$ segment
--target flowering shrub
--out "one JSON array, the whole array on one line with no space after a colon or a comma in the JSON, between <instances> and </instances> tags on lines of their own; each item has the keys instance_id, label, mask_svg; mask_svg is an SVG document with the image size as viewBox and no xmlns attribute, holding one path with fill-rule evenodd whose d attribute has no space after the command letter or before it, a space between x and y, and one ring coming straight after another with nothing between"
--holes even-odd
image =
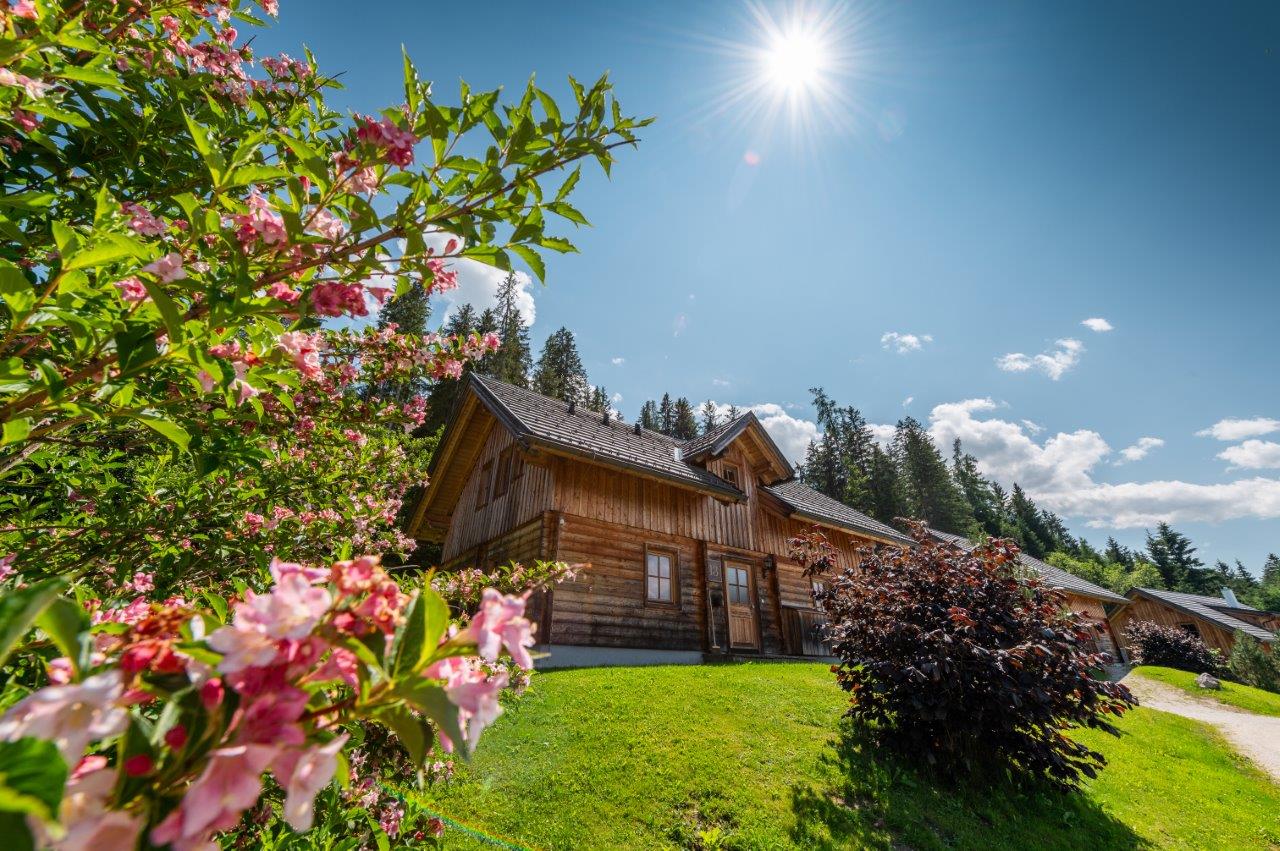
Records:
<instances>
[{"instance_id":1,"label":"flowering shrub","mask_svg":"<svg viewBox=\"0 0 1280 851\"><path fill-rule=\"evenodd\" d=\"M284 793L282 816L297 831L311 827L315 795L346 767L341 753L355 719L377 722L394 732L415 769L426 770L435 741L445 753L474 748L481 732L502 712L497 698L509 678L498 659L505 653L521 668L531 667L532 625L524 616L524 599L487 590L478 611L463 628L450 627L447 605L430 587L407 596L371 556L317 568L277 561L271 565L272 587L260 594L249 589L221 621L217 609L199 610L177 599L98 614L92 626L65 600L46 626L65 655L49 661L52 683L19 700L0 720L0 740L32 746L28 759L5 765L19 773L27 761L55 758L68 785L61 806L30 811L37 831L56 817L65 841L79 848L103 839L146 835L153 844L195 847L235 825L260 798L266 771ZM28 604L49 589L33 585L11 593L10 599Z\"/></svg>"},{"instance_id":2,"label":"flowering shrub","mask_svg":"<svg viewBox=\"0 0 1280 851\"><path fill-rule=\"evenodd\" d=\"M432 444L405 436L425 411L422 398L383 399L369 389L388 381L411 385L460 374L465 362L495 348L493 338L332 330L323 321L367 317L377 303L418 285L430 295L458 285L452 261L462 256L508 270L515 257L542 278L542 252L574 250L550 222L586 222L569 201L585 157L609 169L615 147L633 144L640 122L623 115L606 80L577 84L568 110L530 82L511 105L462 85L455 105L439 104L406 56L403 102L374 116L344 117L325 106L323 92L337 85L307 57L255 57L241 31L262 24L246 0L0 3L0 623L0 699L0 835L20 846L33 830L44 844L105 849L149 842L193 849L244 819L309 826L317 798L339 807L346 791L317 791L349 776L347 756L363 723L390 730L416 768L469 749L500 710L496 695L531 663L522 593L470 585L452 612L429 578L398 585L368 552L404 554L413 545L395 529L396 512ZM520 574L530 585L562 569L544 565ZM277 0L258 0L257 9L275 16Z\"/></svg>"},{"instance_id":3,"label":"flowering shrub","mask_svg":"<svg viewBox=\"0 0 1280 851\"><path fill-rule=\"evenodd\" d=\"M884 547L860 551L858 567L836 568L834 550L817 530L792 540L792 555L824 583L815 596L829 618L827 637L840 663L833 668L840 686L850 693L849 717L868 725L868 731L908 755L947 770L976 770L994 765L1072 787L1082 775L1092 777L1105 762L1102 755L1063 735L1072 726L1088 726L1119 734L1107 717L1121 714L1136 703L1125 686L1093 678L1089 671L1104 664L1102 655L1086 652L1089 623L1066 608L1064 595L1016 571L1017 548L999 539L969 552L934 540L920 523L912 526L913 548Z\"/></svg>"},{"instance_id":4,"label":"flowering shrub","mask_svg":"<svg viewBox=\"0 0 1280 851\"><path fill-rule=\"evenodd\" d=\"M1164 666L1192 672L1217 674L1223 669L1220 655L1206 646L1199 637L1178 627L1162 625L1152 621L1133 620L1126 628L1125 636L1133 661L1137 664Z\"/></svg>"}]
</instances>

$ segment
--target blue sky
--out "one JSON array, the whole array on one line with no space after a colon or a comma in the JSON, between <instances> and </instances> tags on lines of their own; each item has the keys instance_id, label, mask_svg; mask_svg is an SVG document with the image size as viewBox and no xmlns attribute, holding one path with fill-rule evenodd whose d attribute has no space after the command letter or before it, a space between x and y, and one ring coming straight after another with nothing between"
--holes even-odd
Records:
<instances>
[{"instance_id":1,"label":"blue sky","mask_svg":"<svg viewBox=\"0 0 1280 851\"><path fill-rule=\"evenodd\" d=\"M607 387L628 419L660 392L758 408L782 444L798 448L813 429L807 388L818 384L880 425L910 413L947 441L959 435L996 479L1019 482L1098 545L1110 534L1131 545L1161 516L1193 536L1206 560L1239 558L1256 571L1268 551L1280 551L1280 347L1280 5L1163 3L809 4L840 23L826 50L847 59L825 75L836 98L825 111L812 99L804 132L761 113L769 88L728 106L728 94L755 74L727 45L758 46L763 38L745 3L490 3L482 13L464 4L286 2L278 25L257 39L258 53L312 47L326 72L344 74L335 106L369 112L399 102L401 43L446 101L461 76L475 87L520 86L531 72L558 94L568 73L588 79L607 69L628 112L658 116L638 150L623 153L611 179L586 175L574 200L595 225L571 235L582 254L551 259L547 287L531 286L535 343L563 324L576 333L590 376ZM480 299L492 281L471 269L462 292ZM794 4L761 4L777 20L792 20ZM1112 328L1100 332L1080 323L1098 317Z\"/></svg>"}]
</instances>

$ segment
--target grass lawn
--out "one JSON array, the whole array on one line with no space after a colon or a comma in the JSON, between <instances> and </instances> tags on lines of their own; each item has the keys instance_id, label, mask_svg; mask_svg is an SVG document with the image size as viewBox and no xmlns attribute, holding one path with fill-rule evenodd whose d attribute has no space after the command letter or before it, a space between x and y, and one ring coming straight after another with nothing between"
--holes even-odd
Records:
<instances>
[{"instance_id":1,"label":"grass lawn","mask_svg":"<svg viewBox=\"0 0 1280 851\"><path fill-rule=\"evenodd\" d=\"M1202 689L1195 685L1196 674L1171 668L1154 666L1141 666L1133 669L1131 673L1175 687L1199 697L1224 703L1258 714L1280 717L1280 694L1222 680L1219 691Z\"/></svg>"},{"instance_id":2,"label":"grass lawn","mask_svg":"<svg viewBox=\"0 0 1280 851\"><path fill-rule=\"evenodd\" d=\"M1199 723L1150 710L1138 709L1122 720L1123 738L1087 731L1078 734L1112 763L1081 795L1005 788L981 790L931 781L913 768L876 754L848 734L839 720L845 701L824 664L763 663L736 665L568 670L544 673L486 734L473 761L449 784L422 793L423 805L477 832L533 848L759 848L1011 849L1194 848L1235 849L1280 848L1280 790ZM449 830L447 848L493 848L458 829Z\"/></svg>"}]
</instances>

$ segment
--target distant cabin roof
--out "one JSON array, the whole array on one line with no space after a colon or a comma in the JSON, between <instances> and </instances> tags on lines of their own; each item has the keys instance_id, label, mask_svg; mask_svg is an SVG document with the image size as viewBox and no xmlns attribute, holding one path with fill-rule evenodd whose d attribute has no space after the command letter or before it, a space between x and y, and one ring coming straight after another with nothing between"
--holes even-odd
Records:
<instances>
[{"instance_id":1,"label":"distant cabin roof","mask_svg":"<svg viewBox=\"0 0 1280 851\"><path fill-rule=\"evenodd\" d=\"M1262 642L1271 643L1277 641L1277 636L1264 628L1235 617L1229 614L1233 611L1263 614L1261 610L1241 604L1233 605L1223 598L1148 588L1132 588L1128 593L1129 597L1140 595L1155 599L1183 612L1203 619L1229 631L1239 631L1249 635Z\"/></svg>"},{"instance_id":2,"label":"distant cabin roof","mask_svg":"<svg viewBox=\"0 0 1280 851\"><path fill-rule=\"evenodd\" d=\"M467 380L470 389L519 441L539 444L598 463L630 469L729 499L745 499L743 491L696 463L719 454L749 429L774 470L775 481L762 487L796 517L908 546L911 540L894 529L816 491L794 478L794 470L753 413L747 412L692 440L682 441L649 429L636 430L634 425L612 418L606 423L603 414L577 405L571 413L567 402L471 372Z\"/></svg>"},{"instance_id":3,"label":"distant cabin roof","mask_svg":"<svg viewBox=\"0 0 1280 851\"><path fill-rule=\"evenodd\" d=\"M1025 568L1035 571L1052 587L1068 592L1116 603L1128 603L1127 598L1024 553L1019 553L1019 561ZM967 551L974 549L976 545L970 540L962 536L930 529L929 533L938 540L954 544Z\"/></svg>"}]
</instances>

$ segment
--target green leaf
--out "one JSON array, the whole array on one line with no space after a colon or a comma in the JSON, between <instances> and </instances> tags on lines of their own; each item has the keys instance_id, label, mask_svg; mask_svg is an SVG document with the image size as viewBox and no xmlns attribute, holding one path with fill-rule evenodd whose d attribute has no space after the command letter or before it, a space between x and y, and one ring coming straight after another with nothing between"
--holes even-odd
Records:
<instances>
[{"instance_id":1,"label":"green leaf","mask_svg":"<svg viewBox=\"0 0 1280 851\"><path fill-rule=\"evenodd\" d=\"M413 764L418 767L423 764L432 740L430 730L403 705L396 705L380 709L375 718L392 730L405 748Z\"/></svg>"},{"instance_id":2,"label":"green leaf","mask_svg":"<svg viewBox=\"0 0 1280 851\"><path fill-rule=\"evenodd\" d=\"M409 604L404 622L395 635L391 650L391 668L393 677L399 678L417 674L439 643L447 627L449 614L447 604L431 587L424 587Z\"/></svg>"},{"instance_id":3,"label":"green leaf","mask_svg":"<svg viewBox=\"0 0 1280 851\"><path fill-rule=\"evenodd\" d=\"M53 742L28 737L8 742L0 742L0 811L34 816L46 822L56 821L67 776L67 766Z\"/></svg>"},{"instance_id":4,"label":"green leaf","mask_svg":"<svg viewBox=\"0 0 1280 851\"><path fill-rule=\"evenodd\" d=\"M465 753L467 748L466 740L462 732L458 716L458 708L449 699L442 686L429 680L418 679L395 688L395 693L420 711L439 727L441 732L451 740L456 748Z\"/></svg>"},{"instance_id":5,"label":"green leaf","mask_svg":"<svg viewBox=\"0 0 1280 851\"><path fill-rule=\"evenodd\" d=\"M462 252L462 256L496 267L505 271L510 271L510 260L504 249L490 245L477 245L468 248Z\"/></svg>"},{"instance_id":6,"label":"green leaf","mask_svg":"<svg viewBox=\"0 0 1280 851\"><path fill-rule=\"evenodd\" d=\"M182 318L176 305L158 282L148 279L142 282L148 294L162 317L171 346L177 344L182 340L183 332Z\"/></svg>"},{"instance_id":7,"label":"green leaf","mask_svg":"<svg viewBox=\"0 0 1280 851\"><path fill-rule=\"evenodd\" d=\"M529 246L521 244L514 244L508 247L514 253L518 255L530 268L534 273L540 282L545 282L545 264L541 256Z\"/></svg>"},{"instance_id":8,"label":"green leaf","mask_svg":"<svg viewBox=\"0 0 1280 851\"><path fill-rule=\"evenodd\" d=\"M589 222L583 214L567 202L558 200L547 205L546 209L556 214L577 224L584 225L589 225Z\"/></svg>"},{"instance_id":9,"label":"green leaf","mask_svg":"<svg viewBox=\"0 0 1280 851\"><path fill-rule=\"evenodd\" d=\"M17 419L6 421L3 426L2 436L0 436L0 445L7 445L19 442L25 440L28 436L32 428L32 421L26 417Z\"/></svg>"},{"instance_id":10,"label":"green leaf","mask_svg":"<svg viewBox=\"0 0 1280 851\"><path fill-rule=\"evenodd\" d=\"M242 186L260 182L282 179L289 176L289 172L283 168L258 164L253 164L240 167L231 172L222 188Z\"/></svg>"},{"instance_id":11,"label":"green leaf","mask_svg":"<svg viewBox=\"0 0 1280 851\"><path fill-rule=\"evenodd\" d=\"M58 578L43 580L7 593L0 598L0 666L7 661L14 648L33 626L36 620L60 595L67 586L66 580Z\"/></svg>"},{"instance_id":12,"label":"green leaf","mask_svg":"<svg viewBox=\"0 0 1280 851\"><path fill-rule=\"evenodd\" d=\"M21 270L15 265L6 260L0 259L0 295L4 300L15 317L25 316L36 304L36 293L33 287Z\"/></svg>"},{"instance_id":13,"label":"green leaf","mask_svg":"<svg viewBox=\"0 0 1280 851\"><path fill-rule=\"evenodd\" d=\"M170 421L159 417L142 415L133 415L132 418L146 425L178 446L181 450L186 451L190 441L190 435L185 429Z\"/></svg>"},{"instance_id":14,"label":"green leaf","mask_svg":"<svg viewBox=\"0 0 1280 851\"><path fill-rule=\"evenodd\" d=\"M128 257L137 257L145 255L146 249L143 244L123 235L112 234L107 236L103 240L83 249L64 259L63 270L70 270L95 267Z\"/></svg>"},{"instance_id":15,"label":"green leaf","mask_svg":"<svg viewBox=\"0 0 1280 851\"><path fill-rule=\"evenodd\" d=\"M86 663L91 649L87 640L90 628L89 618L80 606L66 597L58 597L36 618L36 625L51 637L61 651L72 663L77 676L81 674Z\"/></svg>"}]
</instances>

